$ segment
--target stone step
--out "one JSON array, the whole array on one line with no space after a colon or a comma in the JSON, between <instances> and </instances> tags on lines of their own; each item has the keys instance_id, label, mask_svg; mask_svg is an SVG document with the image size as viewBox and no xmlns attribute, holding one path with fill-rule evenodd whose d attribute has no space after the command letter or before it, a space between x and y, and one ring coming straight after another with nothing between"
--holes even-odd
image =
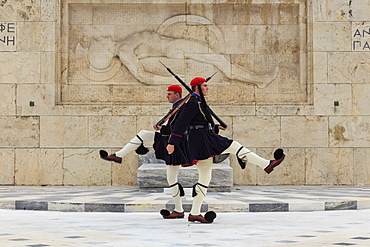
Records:
<instances>
[{"instance_id":1,"label":"stone step","mask_svg":"<svg viewBox=\"0 0 370 247\"><path fill-rule=\"evenodd\" d=\"M161 163L144 163L139 167L138 172L138 185L141 191L158 192L164 192L163 188L168 188L168 184L166 176L166 172L167 168L165 164ZM221 191L230 192L230 189L233 184L233 169L229 165L228 161L226 161L217 164L213 164L212 173L212 177L210 185L208 191ZM198 178L198 173L196 165L189 167L180 167L178 176L178 180L181 185L185 188L191 188L197 182Z\"/></svg>"}]
</instances>

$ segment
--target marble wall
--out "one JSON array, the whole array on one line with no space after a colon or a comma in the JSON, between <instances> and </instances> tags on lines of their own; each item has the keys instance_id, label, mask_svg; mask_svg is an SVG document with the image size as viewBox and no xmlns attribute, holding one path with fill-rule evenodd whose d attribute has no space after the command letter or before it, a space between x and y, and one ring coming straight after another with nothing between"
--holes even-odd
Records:
<instances>
[{"instance_id":1,"label":"marble wall","mask_svg":"<svg viewBox=\"0 0 370 247\"><path fill-rule=\"evenodd\" d=\"M235 157L231 157L235 185L347 185L370 184L370 166L366 163L370 158L370 78L370 1L330 0L252 0L246 1L192 0L143 0L139 2L130 0L1 0L0 5L0 124L3 130L0 136L0 185L137 185L138 156L134 153L129 154L121 165L100 160L98 150L105 149L109 152L117 151L141 129L148 129L168 111L169 106L163 94L166 87L177 82L158 61L163 62L186 82L197 76L207 77L218 71L210 82L210 95L207 99L214 111L230 126L223 135L233 138L263 157L271 157L275 148L282 147L287 155L285 162L269 175L253 164L241 171Z\"/></svg>"}]
</instances>

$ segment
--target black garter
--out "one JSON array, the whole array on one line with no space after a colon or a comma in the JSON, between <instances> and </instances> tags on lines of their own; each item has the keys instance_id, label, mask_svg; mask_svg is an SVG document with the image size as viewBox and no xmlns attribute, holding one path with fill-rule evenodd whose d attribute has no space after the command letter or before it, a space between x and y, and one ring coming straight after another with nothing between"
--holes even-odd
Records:
<instances>
[{"instance_id":1,"label":"black garter","mask_svg":"<svg viewBox=\"0 0 370 247\"><path fill-rule=\"evenodd\" d=\"M206 186L202 184L200 184L199 182L197 183L194 185L193 184L192 197L195 197L197 194L196 190L196 186L198 185L204 188L208 189L208 186ZM204 195L204 196L206 195L202 192Z\"/></svg>"},{"instance_id":2,"label":"black garter","mask_svg":"<svg viewBox=\"0 0 370 247\"><path fill-rule=\"evenodd\" d=\"M170 188L175 186L178 185L180 193L180 197L183 197L185 195L183 187L180 183L176 182L178 183L173 184L169 186Z\"/></svg>"},{"instance_id":3,"label":"black garter","mask_svg":"<svg viewBox=\"0 0 370 247\"><path fill-rule=\"evenodd\" d=\"M135 136L141 141L141 145L135 150L136 153L140 155L143 155L149 152L149 149L147 148L143 145L143 141L141 137L138 135Z\"/></svg>"}]
</instances>

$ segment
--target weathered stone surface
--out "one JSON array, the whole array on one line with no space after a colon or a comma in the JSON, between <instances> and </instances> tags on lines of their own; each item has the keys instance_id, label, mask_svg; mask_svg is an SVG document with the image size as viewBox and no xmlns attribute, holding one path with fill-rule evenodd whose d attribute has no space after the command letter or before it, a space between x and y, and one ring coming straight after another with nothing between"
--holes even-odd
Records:
<instances>
[{"instance_id":1,"label":"weathered stone surface","mask_svg":"<svg viewBox=\"0 0 370 247\"><path fill-rule=\"evenodd\" d=\"M0 161L1 159L0 166L0 184L3 185L14 185L15 158L14 151L10 149L1 149L0 152Z\"/></svg>"},{"instance_id":2,"label":"weathered stone surface","mask_svg":"<svg viewBox=\"0 0 370 247\"><path fill-rule=\"evenodd\" d=\"M257 170L260 169L260 168L253 164L247 164L246 168L242 170L236 158L236 156L232 155L230 155L230 165L233 169L233 181L234 185L256 185L258 184L257 179ZM251 149L252 152L256 152L255 148Z\"/></svg>"},{"instance_id":3,"label":"weathered stone surface","mask_svg":"<svg viewBox=\"0 0 370 247\"><path fill-rule=\"evenodd\" d=\"M40 145L43 147L84 147L88 146L88 118L84 116L40 116Z\"/></svg>"},{"instance_id":4,"label":"weathered stone surface","mask_svg":"<svg viewBox=\"0 0 370 247\"><path fill-rule=\"evenodd\" d=\"M111 163L112 169L112 185L137 185L138 161L138 157L136 153L132 152L125 156L122 161L122 164L115 163L113 162ZM119 150L111 150L113 151L109 153L112 153L117 151ZM110 164L105 161L103 164Z\"/></svg>"},{"instance_id":5,"label":"weathered stone surface","mask_svg":"<svg viewBox=\"0 0 370 247\"><path fill-rule=\"evenodd\" d=\"M122 147L133 138L136 134L136 124L134 116L90 116L89 119L89 146L96 147Z\"/></svg>"},{"instance_id":6,"label":"weathered stone surface","mask_svg":"<svg viewBox=\"0 0 370 247\"><path fill-rule=\"evenodd\" d=\"M140 166L138 170L138 185L141 189L166 188L169 186L166 177L166 169L167 169L165 164L153 164L147 163ZM233 169L226 163L221 163L219 164L213 164L212 171L212 177L211 182L209 186L209 191L228 191L233 184ZM191 187L197 183L198 176L198 172L195 165L191 167L185 167L179 169L178 180L180 184L184 187Z\"/></svg>"},{"instance_id":7,"label":"weathered stone surface","mask_svg":"<svg viewBox=\"0 0 370 247\"><path fill-rule=\"evenodd\" d=\"M17 149L15 153L16 154L15 171L15 184L20 185L34 185L38 186L45 185L63 185L63 150L59 149Z\"/></svg>"},{"instance_id":8,"label":"weathered stone surface","mask_svg":"<svg viewBox=\"0 0 370 247\"><path fill-rule=\"evenodd\" d=\"M265 171L258 167L256 167L257 177L256 185L272 185L270 184L279 185L284 185L305 184L306 180L306 169L305 162L306 152L304 148L283 148L286 156L284 160L272 173L268 174ZM267 149L263 151L257 148L257 154L262 157L269 160L273 159L273 153L276 149Z\"/></svg>"},{"instance_id":9,"label":"weathered stone surface","mask_svg":"<svg viewBox=\"0 0 370 247\"><path fill-rule=\"evenodd\" d=\"M248 148L257 147L276 147L280 146L280 118L271 116L262 117L250 116L245 117L235 117L233 121L233 133L234 139L244 146Z\"/></svg>"},{"instance_id":10,"label":"weathered stone surface","mask_svg":"<svg viewBox=\"0 0 370 247\"><path fill-rule=\"evenodd\" d=\"M0 115L14 115L16 110L16 104L15 100L16 96L16 88L15 84L0 84L0 97L2 101L2 104L0 104Z\"/></svg>"},{"instance_id":11,"label":"weathered stone surface","mask_svg":"<svg viewBox=\"0 0 370 247\"><path fill-rule=\"evenodd\" d=\"M112 111L112 106L102 105L81 105L76 108L75 106L71 105L55 105L62 108L64 114L69 116L92 115L94 116L99 115L105 115L103 116L109 115L107 116L112 115L113 109Z\"/></svg>"},{"instance_id":12,"label":"weathered stone surface","mask_svg":"<svg viewBox=\"0 0 370 247\"><path fill-rule=\"evenodd\" d=\"M357 201L344 201L342 202L326 202L325 205L325 210L353 210L357 209Z\"/></svg>"},{"instance_id":13,"label":"weathered stone surface","mask_svg":"<svg viewBox=\"0 0 370 247\"><path fill-rule=\"evenodd\" d=\"M41 79L41 83L46 83L54 85L54 87L56 86L55 83L57 79L56 76L55 72L56 62L56 57L55 52L43 52L41 55L40 63L41 65L41 69L40 73Z\"/></svg>"},{"instance_id":14,"label":"weathered stone surface","mask_svg":"<svg viewBox=\"0 0 370 247\"><path fill-rule=\"evenodd\" d=\"M40 83L40 53L32 52L15 52L17 53L9 52L2 52L0 58L0 64L6 64L6 66L0 66L0 81L3 83L17 83L21 84L26 83Z\"/></svg>"},{"instance_id":15,"label":"weathered stone surface","mask_svg":"<svg viewBox=\"0 0 370 247\"><path fill-rule=\"evenodd\" d=\"M353 148L329 148L313 149L309 148L306 152L306 158L307 162L306 169L306 183L313 185L332 185L353 184L354 179L353 166Z\"/></svg>"},{"instance_id":16,"label":"weathered stone surface","mask_svg":"<svg viewBox=\"0 0 370 247\"><path fill-rule=\"evenodd\" d=\"M352 115L352 104L353 104L352 100L351 85L347 84L316 84L314 90L314 103L315 107L311 113L313 115Z\"/></svg>"},{"instance_id":17,"label":"weathered stone surface","mask_svg":"<svg viewBox=\"0 0 370 247\"><path fill-rule=\"evenodd\" d=\"M260 204L256 204L252 203L250 204L249 205L249 211L252 212L282 212L289 211L289 205L286 203L273 203L267 204L269 203Z\"/></svg>"},{"instance_id":18,"label":"weathered stone surface","mask_svg":"<svg viewBox=\"0 0 370 247\"><path fill-rule=\"evenodd\" d=\"M313 28L313 47L315 51L351 51L351 25L348 21L343 23L314 23Z\"/></svg>"},{"instance_id":19,"label":"weathered stone surface","mask_svg":"<svg viewBox=\"0 0 370 247\"><path fill-rule=\"evenodd\" d=\"M83 186L85 185L102 186L111 185L111 166L110 162L105 161L99 158L99 150L91 149L64 149L63 176L63 185L79 185Z\"/></svg>"},{"instance_id":20,"label":"weathered stone surface","mask_svg":"<svg viewBox=\"0 0 370 247\"><path fill-rule=\"evenodd\" d=\"M85 210L85 212L124 212L125 206L125 204L113 204L95 203L86 203L84 204Z\"/></svg>"},{"instance_id":21,"label":"weathered stone surface","mask_svg":"<svg viewBox=\"0 0 370 247\"><path fill-rule=\"evenodd\" d=\"M328 129L328 119L324 117L316 116L318 117L298 117L289 116L281 118L281 127L282 128L281 135L281 147L327 147L328 143L328 135L327 137Z\"/></svg>"},{"instance_id":22,"label":"weathered stone surface","mask_svg":"<svg viewBox=\"0 0 370 247\"><path fill-rule=\"evenodd\" d=\"M211 105L212 110L219 116L246 116L255 115L256 109L255 104L251 104L243 105L245 104L237 105L239 104L235 104L231 107L226 105Z\"/></svg>"},{"instance_id":23,"label":"weathered stone surface","mask_svg":"<svg viewBox=\"0 0 370 247\"><path fill-rule=\"evenodd\" d=\"M14 117L2 116L0 119L0 126L3 126L2 134L0 137L0 147L39 147L40 143L40 128L39 117ZM22 130L28 130L26 131L20 131Z\"/></svg>"},{"instance_id":24,"label":"weathered stone surface","mask_svg":"<svg viewBox=\"0 0 370 247\"><path fill-rule=\"evenodd\" d=\"M50 51L55 51L55 30L56 30L54 22L20 22L17 26L17 35L18 39L17 44L17 50L22 52L33 51L41 51L45 52Z\"/></svg>"},{"instance_id":25,"label":"weathered stone surface","mask_svg":"<svg viewBox=\"0 0 370 247\"><path fill-rule=\"evenodd\" d=\"M351 83L355 84L360 83L369 83L370 81L367 75L370 68L370 53L366 52L363 53L359 52L348 53L342 52L335 52L331 53L328 53L328 82L337 84L340 83Z\"/></svg>"},{"instance_id":26,"label":"weathered stone surface","mask_svg":"<svg viewBox=\"0 0 370 247\"><path fill-rule=\"evenodd\" d=\"M330 144L331 147L368 147L370 144L369 136L370 134L369 126L370 116L365 116L361 117L361 116L354 117L350 116L346 117L341 117L330 117L330 128L329 132Z\"/></svg>"},{"instance_id":27,"label":"weathered stone surface","mask_svg":"<svg viewBox=\"0 0 370 247\"><path fill-rule=\"evenodd\" d=\"M156 104L154 101L153 104L147 105L133 105L129 104L125 105L117 105L113 106L113 115L118 115L116 116L125 115L130 115L139 116L137 117L145 116L147 117L152 116L153 120L156 121L163 117L169 110L171 106L170 104L163 104L165 105ZM165 90L168 88L162 88L162 92L163 96L166 92Z\"/></svg>"},{"instance_id":28,"label":"weathered stone surface","mask_svg":"<svg viewBox=\"0 0 370 247\"><path fill-rule=\"evenodd\" d=\"M44 115L60 115L64 112L62 106L55 106L54 101L55 103L55 85L51 84L22 84L17 87L17 113L21 115L29 116L31 115L35 116Z\"/></svg>"},{"instance_id":29,"label":"weathered stone surface","mask_svg":"<svg viewBox=\"0 0 370 247\"><path fill-rule=\"evenodd\" d=\"M370 3L366 0L354 1L333 0L331 1L316 1L314 5L313 4L314 9L313 13L316 21L335 21L339 22L346 21L369 21L370 17L369 16Z\"/></svg>"},{"instance_id":30,"label":"weathered stone surface","mask_svg":"<svg viewBox=\"0 0 370 247\"><path fill-rule=\"evenodd\" d=\"M41 21L55 21L57 17L57 10L59 6L58 7L58 2L53 0L41 0L41 11L40 9L41 15Z\"/></svg>"},{"instance_id":31,"label":"weathered stone surface","mask_svg":"<svg viewBox=\"0 0 370 247\"><path fill-rule=\"evenodd\" d=\"M325 52L314 52L313 55L313 77L315 84L319 84L321 83L325 84L328 83L328 75L326 70L323 69L321 69L326 67L328 63L327 53Z\"/></svg>"},{"instance_id":32,"label":"weathered stone surface","mask_svg":"<svg viewBox=\"0 0 370 247\"><path fill-rule=\"evenodd\" d=\"M47 211L48 209L48 204L47 202L29 201L15 201L15 209L20 210L38 210Z\"/></svg>"},{"instance_id":33,"label":"weathered stone surface","mask_svg":"<svg viewBox=\"0 0 370 247\"><path fill-rule=\"evenodd\" d=\"M48 202L48 209L49 211L53 211L72 212L84 212L85 210L84 203L74 203L56 202Z\"/></svg>"},{"instance_id":34,"label":"weathered stone surface","mask_svg":"<svg viewBox=\"0 0 370 247\"><path fill-rule=\"evenodd\" d=\"M352 91L353 99L353 111L354 115L370 115L370 108L368 103L370 102L370 85L368 84L356 84L352 86L353 93Z\"/></svg>"},{"instance_id":35,"label":"weathered stone surface","mask_svg":"<svg viewBox=\"0 0 370 247\"><path fill-rule=\"evenodd\" d=\"M355 148L354 151L354 184L357 185L361 185L370 184L370 166L365 162L363 161L366 161L370 159L370 149L368 148Z\"/></svg>"},{"instance_id":36,"label":"weathered stone surface","mask_svg":"<svg viewBox=\"0 0 370 247\"><path fill-rule=\"evenodd\" d=\"M24 0L22 1L2 1L0 4L0 21L36 21L40 20L40 0Z\"/></svg>"}]
</instances>

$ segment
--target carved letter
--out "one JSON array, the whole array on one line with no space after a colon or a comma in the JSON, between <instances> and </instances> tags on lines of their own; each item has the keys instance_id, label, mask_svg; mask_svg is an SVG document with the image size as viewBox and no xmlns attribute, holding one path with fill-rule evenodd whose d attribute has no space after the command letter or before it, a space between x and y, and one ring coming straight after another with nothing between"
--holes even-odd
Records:
<instances>
[{"instance_id":1,"label":"carved letter","mask_svg":"<svg viewBox=\"0 0 370 247\"><path fill-rule=\"evenodd\" d=\"M7 46L9 46L9 43L12 42L14 47L15 44L15 39L14 35L12 40L8 38L10 37L8 35L7 40Z\"/></svg>"},{"instance_id":2,"label":"carved letter","mask_svg":"<svg viewBox=\"0 0 370 247\"><path fill-rule=\"evenodd\" d=\"M357 28L353 37L356 37L358 34L361 38L362 37L360 32Z\"/></svg>"},{"instance_id":3,"label":"carved letter","mask_svg":"<svg viewBox=\"0 0 370 247\"><path fill-rule=\"evenodd\" d=\"M14 31L15 29L15 25L14 27L15 23L8 23L8 32L12 33L16 32Z\"/></svg>"},{"instance_id":4,"label":"carved letter","mask_svg":"<svg viewBox=\"0 0 370 247\"><path fill-rule=\"evenodd\" d=\"M368 42L367 41L364 45L364 46L363 50L368 49L370 50L370 46Z\"/></svg>"},{"instance_id":5,"label":"carved letter","mask_svg":"<svg viewBox=\"0 0 370 247\"><path fill-rule=\"evenodd\" d=\"M354 41L353 44L353 50L356 50L356 43L359 43L359 47L361 47L361 41Z\"/></svg>"}]
</instances>

